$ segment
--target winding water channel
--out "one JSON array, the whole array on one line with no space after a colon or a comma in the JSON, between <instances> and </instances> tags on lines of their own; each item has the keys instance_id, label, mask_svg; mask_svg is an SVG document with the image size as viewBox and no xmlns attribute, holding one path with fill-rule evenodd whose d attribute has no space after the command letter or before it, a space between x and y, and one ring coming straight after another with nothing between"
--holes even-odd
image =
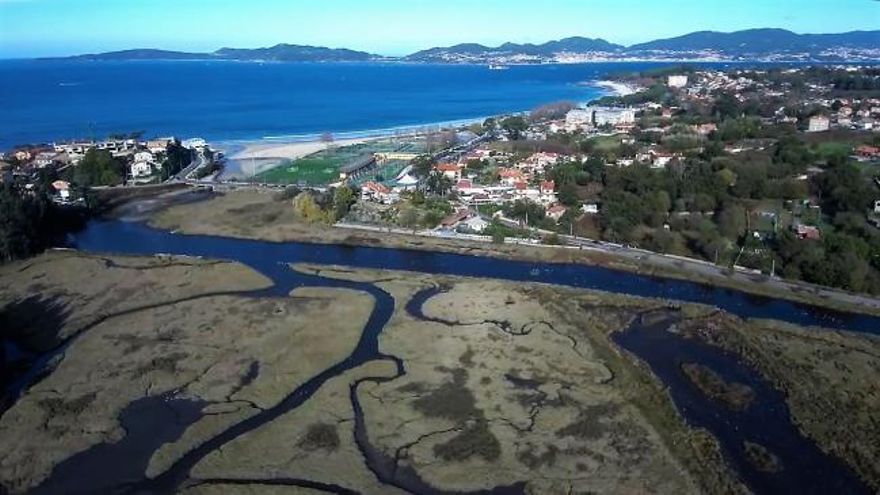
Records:
<instances>
[{"instance_id":1,"label":"winding water channel","mask_svg":"<svg viewBox=\"0 0 880 495\"><path fill-rule=\"evenodd\" d=\"M880 317L843 313L688 282L654 278L590 266L562 264L540 264L461 255L364 247L324 246L294 243L275 243L202 236L186 236L158 231L137 223L97 221L71 239L71 247L90 253L136 255L172 254L237 261L269 277L275 284L270 289L248 293L245 297L284 297L299 286L340 287L368 292L377 302L354 353L303 384L278 404L236 424L191 450L155 479L142 478L149 453L159 447L146 442L129 446L133 453L126 469L106 470L101 463L121 455L119 450L98 446L61 463L40 490L47 493L146 492L168 493L187 484L193 467L215 450L299 407L331 379L371 361L390 361L396 364L398 377L406 373L404 361L381 353L377 339L394 312L395 300L373 284L334 280L292 271L289 263L312 263L546 283L625 294L708 304L742 317L769 318L800 324L880 334ZM615 337L615 342L645 361L668 388L687 423L710 430L721 443L726 459L756 493L868 493L868 489L843 463L823 453L794 427L783 396L753 371L719 349L685 339L663 329L674 323L676 316L671 313L656 323L639 322ZM727 379L747 384L756 392L756 406L739 413L726 409L695 390L678 369L682 361L709 365ZM355 439L368 467L380 481L412 493L440 493L422 482L415 473L398 469L395 462L371 446L356 392L361 382L382 380L367 378L351 385L351 397L355 415ZM747 462L742 441L754 441L771 449L785 468L775 473L762 472ZM297 485L334 493L353 493L347 488L304 480L264 480L258 484ZM421 315L420 305L432 294L425 291L406 307L415 317ZM149 405L135 404L121 418L124 423ZM522 485L499 488L486 493L522 493ZM93 470L100 466L103 479L98 484ZM164 435L171 438L181 433L173 428ZM163 428L157 425L159 440L163 438ZM247 484L241 480L225 480L230 483Z\"/></svg>"}]
</instances>

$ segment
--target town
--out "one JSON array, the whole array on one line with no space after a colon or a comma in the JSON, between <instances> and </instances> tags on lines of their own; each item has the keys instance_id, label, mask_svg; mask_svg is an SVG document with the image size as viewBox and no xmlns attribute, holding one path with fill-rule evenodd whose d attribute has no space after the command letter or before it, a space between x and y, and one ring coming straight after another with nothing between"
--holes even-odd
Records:
<instances>
[{"instance_id":1,"label":"town","mask_svg":"<svg viewBox=\"0 0 880 495\"><path fill-rule=\"evenodd\" d=\"M85 188L187 183L221 190L236 187L283 188L285 197L310 196L317 201L293 201L296 208L313 211L316 204L332 211L317 216L304 213L306 220L334 223L340 227L380 230L499 243L520 243L589 248L626 248L687 258L726 267L863 292L880 294L880 70L848 66L786 69L713 71L679 67L616 77L616 83L632 90L581 106L566 101L546 105L524 114L502 116L464 127L337 146L328 138L325 150L257 174L229 176L222 172L223 155L201 139L120 137L116 139L17 148L1 164L5 179L32 189L37 172L51 177L54 201L64 204L83 200Z\"/></svg>"}]
</instances>

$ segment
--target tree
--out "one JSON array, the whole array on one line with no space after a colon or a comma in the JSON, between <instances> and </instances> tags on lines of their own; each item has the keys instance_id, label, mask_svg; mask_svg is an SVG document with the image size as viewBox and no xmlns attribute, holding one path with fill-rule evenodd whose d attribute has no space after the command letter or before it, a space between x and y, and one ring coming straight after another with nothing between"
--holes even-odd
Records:
<instances>
[{"instance_id":1,"label":"tree","mask_svg":"<svg viewBox=\"0 0 880 495\"><path fill-rule=\"evenodd\" d=\"M308 192L303 192L296 197L293 201L293 206L295 214L300 218L309 223L325 223L332 220L332 215L322 209L312 194Z\"/></svg>"},{"instance_id":2,"label":"tree","mask_svg":"<svg viewBox=\"0 0 880 495\"><path fill-rule=\"evenodd\" d=\"M476 135L481 135L485 134L486 130L482 124L478 123L474 123L470 125L469 124L468 129L469 131Z\"/></svg>"},{"instance_id":3,"label":"tree","mask_svg":"<svg viewBox=\"0 0 880 495\"><path fill-rule=\"evenodd\" d=\"M842 212L852 212L863 213L870 205L874 196L868 182L857 167L848 162L825 171L818 179L818 185L822 196L824 209L832 215Z\"/></svg>"},{"instance_id":4,"label":"tree","mask_svg":"<svg viewBox=\"0 0 880 495\"><path fill-rule=\"evenodd\" d=\"M532 122L539 122L557 119L565 117L567 113L578 106L572 102L566 101L562 101L539 106L531 111L529 117Z\"/></svg>"},{"instance_id":5,"label":"tree","mask_svg":"<svg viewBox=\"0 0 880 495\"><path fill-rule=\"evenodd\" d=\"M528 128L528 122L521 116L513 116L505 118L501 122L501 126L512 140L517 140L521 139L522 135Z\"/></svg>"},{"instance_id":6,"label":"tree","mask_svg":"<svg viewBox=\"0 0 880 495\"><path fill-rule=\"evenodd\" d=\"M413 171L416 176L420 178L426 178L431 172L436 162L431 155L421 155L412 160Z\"/></svg>"},{"instance_id":7,"label":"tree","mask_svg":"<svg viewBox=\"0 0 880 495\"><path fill-rule=\"evenodd\" d=\"M82 208L60 208L51 202L49 189L52 176L41 171L38 175L34 188L30 191L23 191L8 183L0 184L0 262L26 257L46 248L69 232L84 225L89 210Z\"/></svg>"},{"instance_id":8,"label":"tree","mask_svg":"<svg viewBox=\"0 0 880 495\"><path fill-rule=\"evenodd\" d=\"M352 205L357 201L353 190L347 186L341 186L334 191L334 198L333 202L334 212L336 220L339 220L345 217L348 213Z\"/></svg>"},{"instance_id":9,"label":"tree","mask_svg":"<svg viewBox=\"0 0 880 495\"><path fill-rule=\"evenodd\" d=\"M511 205L505 207L504 211L505 215L511 218L523 221L528 225L532 225L541 221L546 217L546 211L539 205L530 201L522 201L518 200Z\"/></svg>"},{"instance_id":10,"label":"tree","mask_svg":"<svg viewBox=\"0 0 880 495\"><path fill-rule=\"evenodd\" d=\"M174 140L167 145L166 152L166 158L161 167L161 174L162 180L167 180L176 175L189 166L193 159L193 151L182 146L178 140Z\"/></svg>"},{"instance_id":11,"label":"tree","mask_svg":"<svg viewBox=\"0 0 880 495\"><path fill-rule=\"evenodd\" d=\"M411 228L415 231L416 228L419 222L419 215L417 210L413 207L409 205L404 205L400 210L398 216L398 222L402 227Z\"/></svg>"},{"instance_id":12,"label":"tree","mask_svg":"<svg viewBox=\"0 0 880 495\"><path fill-rule=\"evenodd\" d=\"M647 223L653 227L659 227L663 225L667 218L670 210L672 206L669 194L663 190L652 192L645 198L645 211L647 214Z\"/></svg>"},{"instance_id":13,"label":"tree","mask_svg":"<svg viewBox=\"0 0 880 495\"><path fill-rule=\"evenodd\" d=\"M745 209L741 206L737 205L727 205L721 212L718 220L718 224L721 234L727 238L732 240L736 240L742 237L746 232L747 225Z\"/></svg>"},{"instance_id":14,"label":"tree","mask_svg":"<svg viewBox=\"0 0 880 495\"><path fill-rule=\"evenodd\" d=\"M439 211L435 210L429 210L424 213L421 223L423 227L430 229L436 228L440 224L444 217Z\"/></svg>"},{"instance_id":15,"label":"tree","mask_svg":"<svg viewBox=\"0 0 880 495\"><path fill-rule=\"evenodd\" d=\"M577 164L571 163L567 163L556 166L553 170L552 173L553 178L556 183L561 185L572 184L576 182L579 174L581 173L581 168Z\"/></svg>"},{"instance_id":16,"label":"tree","mask_svg":"<svg viewBox=\"0 0 880 495\"><path fill-rule=\"evenodd\" d=\"M73 170L72 178L75 183L85 187L117 185L123 182L125 174L125 168L123 163L117 159L108 151L104 150L90 149L85 155L80 163Z\"/></svg>"},{"instance_id":17,"label":"tree","mask_svg":"<svg viewBox=\"0 0 880 495\"><path fill-rule=\"evenodd\" d=\"M580 204L580 199L578 193L577 187L572 184L564 184L559 189L558 196L559 202L567 206L574 207Z\"/></svg>"},{"instance_id":18,"label":"tree","mask_svg":"<svg viewBox=\"0 0 880 495\"><path fill-rule=\"evenodd\" d=\"M452 189L453 185L452 180L443 173L436 171L429 175L426 181L426 188L429 194L433 194L439 196L445 196Z\"/></svg>"}]
</instances>

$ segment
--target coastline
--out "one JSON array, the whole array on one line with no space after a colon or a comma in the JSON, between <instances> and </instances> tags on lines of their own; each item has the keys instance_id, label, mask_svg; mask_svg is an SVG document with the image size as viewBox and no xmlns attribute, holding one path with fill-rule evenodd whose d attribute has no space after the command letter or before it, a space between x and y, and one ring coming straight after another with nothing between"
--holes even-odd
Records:
<instances>
[{"instance_id":1,"label":"coastline","mask_svg":"<svg viewBox=\"0 0 880 495\"><path fill-rule=\"evenodd\" d=\"M232 161L251 160L294 160L306 157L326 149L328 143L322 141L319 135L292 135L290 136L269 136L258 139L229 141L223 140L218 141L218 146L222 152L226 147L234 150L227 158ZM404 135L409 136L422 136L437 130L463 127L482 122L489 118L498 118L506 114L495 115L419 124L404 125L381 129L333 133L337 138L331 145L343 147ZM609 80L587 81L583 85L600 89L604 93L594 97L591 101L608 96L627 96L637 92L638 88L625 83ZM515 111L508 113L513 115L527 113L528 111ZM589 100L582 104L590 104Z\"/></svg>"},{"instance_id":2,"label":"coastline","mask_svg":"<svg viewBox=\"0 0 880 495\"><path fill-rule=\"evenodd\" d=\"M604 89L610 92L612 94L607 94L602 96L608 96L625 97L636 93L640 90L636 86L618 81L606 80L601 80L594 84L594 86Z\"/></svg>"}]
</instances>

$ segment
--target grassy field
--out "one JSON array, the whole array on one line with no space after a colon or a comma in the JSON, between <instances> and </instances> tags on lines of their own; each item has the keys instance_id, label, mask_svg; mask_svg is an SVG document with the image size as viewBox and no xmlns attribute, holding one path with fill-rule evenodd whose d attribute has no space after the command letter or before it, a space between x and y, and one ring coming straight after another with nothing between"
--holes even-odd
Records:
<instances>
[{"instance_id":1,"label":"grassy field","mask_svg":"<svg viewBox=\"0 0 880 495\"><path fill-rule=\"evenodd\" d=\"M353 181L354 184L359 186L369 181L374 181L390 185L395 182L396 177L407 167L408 162L399 160L392 160L374 170L368 174L359 177Z\"/></svg>"},{"instance_id":2,"label":"grassy field","mask_svg":"<svg viewBox=\"0 0 880 495\"><path fill-rule=\"evenodd\" d=\"M825 142L817 145L817 151L821 156L826 158L834 156L849 156L853 151L853 145L845 142Z\"/></svg>"},{"instance_id":3,"label":"grassy field","mask_svg":"<svg viewBox=\"0 0 880 495\"><path fill-rule=\"evenodd\" d=\"M278 184L322 185L332 182L339 177L339 168L346 163L345 158L333 156L322 156L318 155L287 162L280 166L261 173L257 177L262 182Z\"/></svg>"},{"instance_id":4,"label":"grassy field","mask_svg":"<svg viewBox=\"0 0 880 495\"><path fill-rule=\"evenodd\" d=\"M419 140L402 141L392 140L380 140L321 151L312 155L292 161L288 161L279 166L263 172L257 175L259 181L272 184L310 185L308 186L324 185L334 182L339 178L339 169L344 166L364 156L376 153L391 152L420 153L424 151L424 143ZM404 162L392 161L361 180L374 180L378 177L384 182L394 179L405 166Z\"/></svg>"},{"instance_id":5,"label":"grassy field","mask_svg":"<svg viewBox=\"0 0 880 495\"><path fill-rule=\"evenodd\" d=\"M620 147L621 143L621 136L603 136L593 139L592 141L594 145L594 149L599 152L613 152L617 151Z\"/></svg>"}]
</instances>

